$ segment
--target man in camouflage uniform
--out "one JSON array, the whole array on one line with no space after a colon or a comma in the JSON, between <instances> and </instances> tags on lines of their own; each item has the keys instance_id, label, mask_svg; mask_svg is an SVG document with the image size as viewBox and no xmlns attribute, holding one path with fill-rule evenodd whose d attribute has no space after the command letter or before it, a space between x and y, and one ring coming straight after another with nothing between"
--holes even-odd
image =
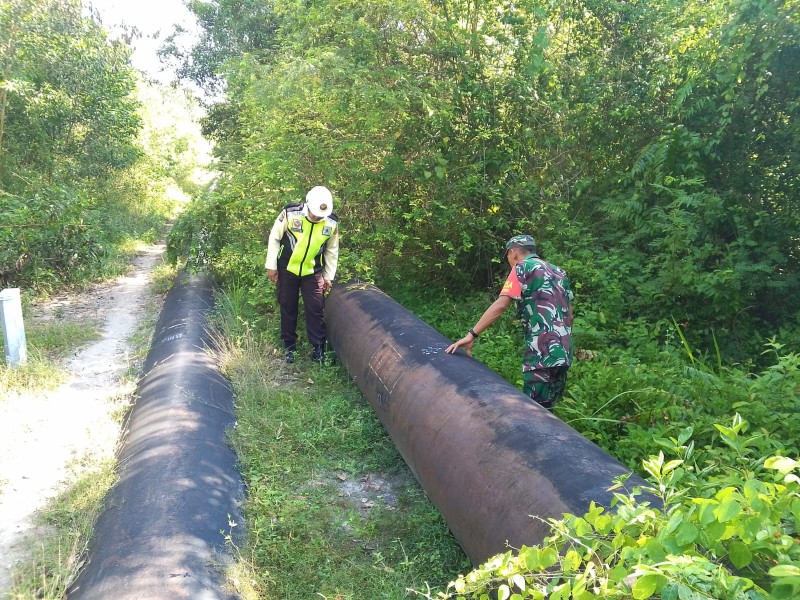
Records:
<instances>
[{"instance_id":1,"label":"man in camouflage uniform","mask_svg":"<svg viewBox=\"0 0 800 600\"><path fill-rule=\"evenodd\" d=\"M571 303L573 296L566 273L560 268L545 261L538 256L534 240L530 235L516 235L506 243L506 257L512 269L497 299L486 311L466 336L449 346L445 352L453 353L462 346L470 356L475 339L499 318L514 300L517 305L517 316L523 324L525 347L522 360L523 382L523 392L539 404L552 411L556 403L563 395L568 369L572 361L571 329L572 325Z\"/></svg>"}]
</instances>

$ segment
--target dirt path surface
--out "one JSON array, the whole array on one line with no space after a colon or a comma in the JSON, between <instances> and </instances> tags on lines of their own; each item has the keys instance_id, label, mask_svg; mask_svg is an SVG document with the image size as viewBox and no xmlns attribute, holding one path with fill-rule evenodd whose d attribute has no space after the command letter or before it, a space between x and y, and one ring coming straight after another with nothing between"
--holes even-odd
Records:
<instances>
[{"instance_id":1,"label":"dirt path surface","mask_svg":"<svg viewBox=\"0 0 800 600\"><path fill-rule=\"evenodd\" d=\"M129 339L134 332L151 297L149 287L151 271L164 252L163 244L148 248L136 258L130 274L82 294L59 297L34 309L34 318L47 319L58 315L70 319L99 322L103 329L103 337L80 351L64 364L70 379L56 390L39 397L25 396L8 398L0 403L0 514L0 599L9 595L13 567L25 561L28 543L37 533L33 518L36 512L81 475L82 468L113 457L120 434L119 412L128 404L135 382L125 383L125 374L131 365Z\"/></svg>"}]
</instances>

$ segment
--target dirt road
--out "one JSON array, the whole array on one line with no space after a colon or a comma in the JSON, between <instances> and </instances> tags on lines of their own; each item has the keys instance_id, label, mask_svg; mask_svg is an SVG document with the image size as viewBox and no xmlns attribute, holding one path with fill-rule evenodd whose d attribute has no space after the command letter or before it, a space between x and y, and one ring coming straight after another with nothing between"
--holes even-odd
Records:
<instances>
[{"instance_id":1,"label":"dirt road","mask_svg":"<svg viewBox=\"0 0 800 600\"><path fill-rule=\"evenodd\" d=\"M57 390L39 397L27 396L7 398L0 401L0 556L0 598L6 598L11 588L13 570L27 561L30 544L37 534L34 518L37 511L99 461L112 458L120 435L119 412L129 404L135 383L124 376L131 365L129 341L153 296L149 288L151 272L165 250L162 244L148 248L135 259L131 273L113 282L99 286L83 294L59 297L35 309L35 318L44 318L56 314L72 319L99 321L103 327L103 338L81 350L65 364L70 379Z\"/></svg>"}]
</instances>

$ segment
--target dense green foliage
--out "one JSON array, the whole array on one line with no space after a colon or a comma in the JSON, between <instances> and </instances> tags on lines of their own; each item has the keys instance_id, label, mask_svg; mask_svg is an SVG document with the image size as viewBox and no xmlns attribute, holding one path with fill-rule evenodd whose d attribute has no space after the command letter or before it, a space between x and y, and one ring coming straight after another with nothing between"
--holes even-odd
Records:
<instances>
[{"instance_id":1,"label":"dense green foliage","mask_svg":"<svg viewBox=\"0 0 800 600\"><path fill-rule=\"evenodd\" d=\"M184 245L209 244L203 251L223 275L254 282L265 234L277 209L320 182L335 190L346 239L345 270L389 287L393 280L433 280L452 288L493 285L503 266L498 263L499 243L516 231L529 231L540 241L545 253L568 270L579 293L578 314L584 325L601 330L604 341L626 341L631 321L645 322L665 332L672 318L683 324L688 340L710 348L714 332L725 358L756 359L764 338L778 333L783 343L797 344L798 289L798 168L800 84L791 67L800 56L800 13L796 0L659 0L654 2L580 1L313 2L238 3L221 0L192 4L207 32L184 71L207 83L210 73L189 70L203 54L215 56L214 75L225 84L226 99L211 110L205 128L217 141L224 176L202 212L203 239L183 239Z\"/></svg>"},{"instance_id":2,"label":"dense green foliage","mask_svg":"<svg viewBox=\"0 0 800 600\"><path fill-rule=\"evenodd\" d=\"M172 254L210 265L223 279L249 291L248 303L268 312L270 290L263 273L266 234L278 209L318 183L333 188L343 229L342 277L371 279L449 337L460 337L488 305L505 270L498 251L512 233L533 233L546 257L566 269L577 292L575 338L581 360L574 366L558 415L635 469L641 465L666 505L659 511L621 496L617 513L567 517L542 547L499 558L452 584L453 596L557 598L790 598L798 592L800 498L794 457L798 451L800 379L800 194L800 82L794 68L800 58L800 3L796 0L500 0L280 1L258 3L212 0L190 3L206 33L197 46L184 54L174 45L165 49L197 83L226 93L209 111L204 130L216 141L222 179L178 222L169 245ZM476 357L517 383L519 332L505 317L476 346Z\"/></svg>"},{"instance_id":3,"label":"dense green foliage","mask_svg":"<svg viewBox=\"0 0 800 600\"><path fill-rule=\"evenodd\" d=\"M744 451L735 465L720 470L710 482L698 478L690 446L691 427L675 443L685 457L667 461L662 453L644 463L655 486L650 489L665 500L661 510L618 493L616 511L608 513L593 504L584 516L567 515L561 520L552 520L552 533L540 547L522 547L518 553L497 556L468 575L457 579L436 598L489 599L488 590L495 590L497 599L586 600L599 597L645 599L658 596L664 600L747 600L795 598L800 590L800 543L792 537L800 522L800 462L783 456L754 460ZM737 419L723 434L728 442L741 445L740 432L746 431L746 422Z\"/></svg>"},{"instance_id":4,"label":"dense green foliage","mask_svg":"<svg viewBox=\"0 0 800 600\"><path fill-rule=\"evenodd\" d=\"M187 145L186 139L154 139L152 113L156 105L174 105L177 99L162 95L156 102L129 63L130 49L123 41L111 41L105 31L93 20L84 16L78 0L5 0L0 3L0 285L43 289L109 275L124 267L119 252L127 240L156 239L171 211L170 202L164 198L166 175L176 176L175 161L165 154L181 154L180 143Z\"/></svg>"}]
</instances>

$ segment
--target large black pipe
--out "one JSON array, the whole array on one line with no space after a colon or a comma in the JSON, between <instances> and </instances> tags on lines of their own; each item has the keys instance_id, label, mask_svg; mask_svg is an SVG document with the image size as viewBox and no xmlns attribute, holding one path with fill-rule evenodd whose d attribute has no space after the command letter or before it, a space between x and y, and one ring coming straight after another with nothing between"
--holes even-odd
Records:
<instances>
[{"instance_id":1,"label":"large black pipe","mask_svg":"<svg viewBox=\"0 0 800 600\"><path fill-rule=\"evenodd\" d=\"M166 299L145 364L145 374L137 389L138 398L130 417L129 426L119 456L119 480L110 493L106 508L97 522L86 565L67 594L70 600L173 600L183 598L195 600L234 599L226 589L221 568L228 561L224 533L231 530L230 520L238 522L243 489L233 450L226 444L226 430L234 424L232 391L208 351L210 344L206 316L214 304L211 282L205 276L181 274Z\"/></svg>"},{"instance_id":2,"label":"large black pipe","mask_svg":"<svg viewBox=\"0 0 800 600\"><path fill-rule=\"evenodd\" d=\"M592 501L608 507L613 494L607 491L615 478L631 471L546 410L531 402L525 395L481 363L462 354L450 355L443 353L450 342L374 286L362 284L336 285L326 301L327 334L336 352L379 417L402 456L444 518L473 564L479 564L497 553L541 542L549 533L548 524L535 518L561 518L564 513L584 514ZM627 481L627 488L646 483L634 475Z\"/></svg>"}]
</instances>

